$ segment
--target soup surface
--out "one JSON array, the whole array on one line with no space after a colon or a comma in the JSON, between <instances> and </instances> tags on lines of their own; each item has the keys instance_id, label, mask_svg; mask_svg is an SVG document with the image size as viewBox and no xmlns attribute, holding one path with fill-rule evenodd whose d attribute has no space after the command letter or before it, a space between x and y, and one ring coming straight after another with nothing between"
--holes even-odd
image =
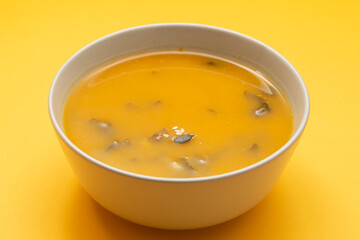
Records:
<instances>
[{"instance_id":1,"label":"soup surface","mask_svg":"<svg viewBox=\"0 0 360 240\"><path fill-rule=\"evenodd\" d=\"M142 54L110 62L94 70L84 77L71 91L65 104L63 122L65 133L74 144L91 156L109 165L130 172L153 176L182 178L189 177L200 177L225 173L249 166L263 159L276 151L289 140L293 128L291 108L283 94L262 74L241 64L209 55L194 52L178 51L167 51Z\"/></svg>"}]
</instances>

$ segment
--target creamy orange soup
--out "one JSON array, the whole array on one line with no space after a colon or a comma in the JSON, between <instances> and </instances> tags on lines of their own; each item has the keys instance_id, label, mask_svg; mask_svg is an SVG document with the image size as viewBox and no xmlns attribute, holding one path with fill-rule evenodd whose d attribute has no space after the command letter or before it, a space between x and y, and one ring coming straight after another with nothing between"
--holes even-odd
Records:
<instances>
[{"instance_id":1,"label":"creamy orange soup","mask_svg":"<svg viewBox=\"0 0 360 240\"><path fill-rule=\"evenodd\" d=\"M181 51L147 53L117 60L97 68L84 77L71 91L65 104L63 121L65 133L73 143L86 153L100 161L117 168L131 172L152 176L177 178L198 177L221 174L243 168L259 161L272 154L289 140L293 128L291 108L283 93L264 75L242 64L205 54Z\"/></svg>"}]
</instances>

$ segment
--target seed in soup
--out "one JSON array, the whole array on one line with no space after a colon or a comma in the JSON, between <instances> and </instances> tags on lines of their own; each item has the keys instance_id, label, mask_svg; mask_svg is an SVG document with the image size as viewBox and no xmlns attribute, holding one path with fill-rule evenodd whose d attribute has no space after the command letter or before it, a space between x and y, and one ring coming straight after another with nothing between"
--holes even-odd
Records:
<instances>
[{"instance_id":1,"label":"seed in soup","mask_svg":"<svg viewBox=\"0 0 360 240\"><path fill-rule=\"evenodd\" d=\"M174 143L181 144L186 143L192 140L195 136L196 135L188 134L183 134L185 135L181 135L175 138L174 139Z\"/></svg>"},{"instance_id":2,"label":"seed in soup","mask_svg":"<svg viewBox=\"0 0 360 240\"><path fill-rule=\"evenodd\" d=\"M107 164L126 171L152 176L178 178L211 176L237 170L253 164L272 154L290 139L293 126L292 112L287 99L267 77L255 70L240 63L206 54L182 51L173 51L146 53L119 59L103 65L90 72L71 91L65 104L63 123L65 132L71 141L87 154Z\"/></svg>"}]
</instances>

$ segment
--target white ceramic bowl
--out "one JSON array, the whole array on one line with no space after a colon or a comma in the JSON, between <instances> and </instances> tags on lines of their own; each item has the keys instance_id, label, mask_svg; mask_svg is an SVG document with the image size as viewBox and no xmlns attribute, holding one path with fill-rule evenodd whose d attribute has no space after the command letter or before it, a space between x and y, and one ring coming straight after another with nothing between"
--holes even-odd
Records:
<instances>
[{"instance_id":1,"label":"white ceramic bowl","mask_svg":"<svg viewBox=\"0 0 360 240\"><path fill-rule=\"evenodd\" d=\"M265 197L274 185L287 163L306 124L309 113L309 102L307 90L300 76L291 64L278 53L261 42L239 33L216 27L196 24L168 23L142 26L123 30L104 37L88 45L76 53L65 63L56 76L51 87L49 98L49 107L50 117L66 156L80 183L97 202L110 211L119 216L135 223L158 228L171 229L190 229L211 226L235 218L253 207ZM219 175L199 178L165 178L146 176L121 170L105 164L91 157L81 150L70 141L64 133L62 124L63 106L67 94L75 82L90 69L110 59L140 52L179 48L181 46L188 50L193 50L206 52L236 60L240 56L242 60L271 76L283 89L291 102L294 116L294 129L291 139L278 151L265 159L245 168Z\"/></svg>"}]
</instances>

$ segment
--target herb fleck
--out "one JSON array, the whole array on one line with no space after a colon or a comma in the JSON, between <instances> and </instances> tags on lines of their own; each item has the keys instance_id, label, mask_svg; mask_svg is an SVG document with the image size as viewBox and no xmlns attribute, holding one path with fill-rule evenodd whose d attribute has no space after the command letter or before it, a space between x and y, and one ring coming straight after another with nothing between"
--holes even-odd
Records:
<instances>
[{"instance_id":1,"label":"herb fleck","mask_svg":"<svg viewBox=\"0 0 360 240\"><path fill-rule=\"evenodd\" d=\"M103 132L106 132L110 130L112 126L112 124L108 122L98 120L93 118L93 119L90 120L90 123L94 125L97 129Z\"/></svg>"},{"instance_id":2,"label":"herb fleck","mask_svg":"<svg viewBox=\"0 0 360 240\"><path fill-rule=\"evenodd\" d=\"M154 68L154 70L153 68L151 72L154 74L158 73L160 70L156 68Z\"/></svg>"},{"instance_id":3,"label":"herb fleck","mask_svg":"<svg viewBox=\"0 0 360 240\"><path fill-rule=\"evenodd\" d=\"M217 114L217 111L213 110L215 109L208 108L207 110L208 112L213 114Z\"/></svg>"},{"instance_id":4,"label":"herb fleck","mask_svg":"<svg viewBox=\"0 0 360 240\"><path fill-rule=\"evenodd\" d=\"M158 142L163 140L169 137L170 135L169 136L168 132L166 128L164 128L162 129L156 133L152 135L149 139L154 142Z\"/></svg>"},{"instance_id":5,"label":"herb fleck","mask_svg":"<svg viewBox=\"0 0 360 240\"><path fill-rule=\"evenodd\" d=\"M138 107L132 102L128 102L125 106L127 107L125 108L132 109L137 109Z\"/></svg>"},{"instance_id":6,"label":"herb fleck","mask_svg":"<svg viewBox=\"0 0 360 240\"><path fill-rule=\"evenodd\" d=\"M108 151L119 148L120 146L124 146L129 145L132 143L127 139L124 140L119 142L120 141L115 140L110 146L105 149L105 151Z\"/></svg>"},{"instance_id":7,"label":"herb fleck","mask_svg":"<svg viewBox=\"0 0 360 240\"><path fill-rule=\"evenodd\" d=\"M265 101L264 100L261 104L261 105L255 112L256 115L258 116L262 116L269 112L270 111L270 107L268 103Z\"/></svg>"},{"instance_id":8,"label":"herb fleck","mask_svg":"<svg viewBox=\"0 0 360 240\"><path fill-rule=\"evenodd\" d=\"M257 151L259 147L255 142L250 148L249 150L253 152Z\"/></svg>"},{"instance_id":9,"label":"herb fleck","mask_svg":"<svg viewBox=\"0 0 360 240\"><path fill-rule=\"evenodd\" d=\"M244 94L246 98L253 101L257 101L259 104L260 105L254 112L256 116L262 116L266 114L270 111L270 107L269 103L265 100L265 98L260 95L256 95L248 92L246 91L244 91Z\"/></svg>"},{"instance_id":10,"label":"herb fleck","mask_svg":"<svg viewBox=\"0 0 360 240\"><path fill-rule=\"evenodd\" d=\"M192 171L196 172L196 170L191 166L189 162L189 158L187 157L183 157L179 159L181 160L181 161L186 168Z\"/></svg>"},{"instance_id":11,"label":"herb fleck","mask_svg":"<svg viewBox=\"0 0 360 240\"><path fill-rule=\"evenodd\" d=\"M162 104L162 101L161 100L158 100L154 101L152 105L154 106L158 106Z\"/></svg>"}]
</instances>

